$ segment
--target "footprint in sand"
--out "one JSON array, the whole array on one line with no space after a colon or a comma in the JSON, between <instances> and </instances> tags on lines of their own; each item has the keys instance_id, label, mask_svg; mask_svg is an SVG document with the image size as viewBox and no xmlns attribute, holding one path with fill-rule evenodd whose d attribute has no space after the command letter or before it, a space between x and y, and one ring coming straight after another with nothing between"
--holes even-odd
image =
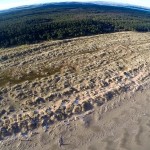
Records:
<instances>
[{"instance_id":1,"label":"footprint in sand","mask_svg":"<svg viewBox=\"0 0 150 150\"><path fill-rule=\"evenodd\" d=\"M96 133L100 132L101 130L102 129L98 126L91 126L91 130Z\"/></svg>"},{"instance_id":2,"label":"footprint in sand","mask_svg":"<svg viewBox=\"0 0 150 150\"><path fill-rule=\"evenodd\" d=\"M137 122L140 126L142 122L142 119L140 118L138 118Z\"/></svg>"},{"instance_id":3,"label":"footprint in sand","mask_svg":"<svg viewBox=\"0 0 150 150\"><path fill-rule=\"evenodd\" d=\"M119 124L119 118L115 117L111 120L113 120L115 124Z\"/></svg>"},{"instance_id":4,"label":"footprint in sand","mask_svg":"<svg viewBox=\"0 0 150 150\"><path fill-rule=\"evenodd\" d=\"M138 111L138 108L134 106L132 106L129 108L136 112Z\"/></svg>"},{"instance_id":5,"label":"footprint in sand","mask_svg":"<svg viewBox=\"0 0 150 150\"><path fill-rule=\"evenodd\" d=\"M139 108L144 108L145 106L146 105L141 102L137 102L137 106L139 106ZM142 99L142 101L145 101L147 99Z\"/></svg>"},{"instance_id":6,"label":"footprint in sand","mask_svg":"<svg viewBox=\"0 0 150 150\"><path fill-rule=\"evenodd\" d=\"M90 145L88 148L88 150L97 150L97 149L94 145Z\"/></svg>"},{"instance_id":7,"label":"footprint in sand","mask_svg":"<svg viewBox=\"0 0 150 150\"><path fill-rule=\"evenodd\" d=\"M150 128L150 119L146 125Z\"/></svg>"},{"instance_id":8,"label":"footprint in sand","mask_svg":"<svg viewBox=\"0 0 150 150\"><path fill-rule=\"evenodd\" d=\"M130 150L129 146L130 138L129 140L130 136L127 130L128 129L125 129L122 137L120 141L119 148L120 149L121 148L126 150Z\"/></svg>"},{"instance_id":9,"label":"footprint in sand","mask_svg":"<svg viewBox=\"0 0 150 150\"><path fill-rule=\"evenodd\" d=\"M115 124L119 124L120 120L120 118L126 117L129 113L125 110L123 111L122 111L120 115L117 117L112 118L112 119Z\"/></svg>"},{"instance_id":10,"label":"footprint in sand","mask_svg":"<svg viewBox=\"0 0 150 150\"><path fill-rule=\"evenodd\" d=\"M147 124L146 122L146 126L150 129L150 119ZM150 134L149 137L150 139ZM148 132L150 132L149 130Z\"/></svg>"},{"instance_id":11,"label":"footprint in sand","mask_svg":"<svg viewBox=\"0 0 150 150\"><path fill-rule=\"evenodd\" d=\"M141 136L143 132L143 127L140 125L137 133L135 137L135 141L137 145L142 145Z\"/></svg>"},{"instance_id":12,"label":"footprint in sand","mask_svg":"<svg viewBox=\"0 0 150 150\"><path fill-rule=\"evenodd\" d=\"M49 143L51 143L51 139L50 139L48 134L46 133L42 133L44 134L39 135L38 139L40 144L45 145Z\"/></svg>"},{"instance_id":13,"label":"footprint in sand","mask_svg":"<svg viewBox=\"0 0 150 150\"><path fill-rule=\"evenodd\" d=\"M127 116L129 114L128 111L124 110L121 112L121 116Z\"/></svg>"},{"instance_id":14,"label":"footprint in sand","mask_svg":"<svg viewBox=\"0 0 150 150\"><path fill-rule=\"evenodd\" d=\"M147 95L146 102L148 102L149 104L150 100L149 95L148 97Z\"/></svg>"},{"instance_id":15,"label":"footprint in sand","mask_svg":"<svg viewBox=\"0 0 150 150\"><path fill-rule=\"evenodd\" d=\"M52 145L51 150L55 150L58 149L58 145L57 144L53 144L55 145Z\"/></svg>"},{"instance_id":16,"label":"footprint in sand","mask_svg":"<svg viewBox=\"0 0 150 150\"><path fill-rule=\"evenodd\" d=\"M105 150L116 150L116 144L115 144L112 136L110 136L108 137L101 142L105 142L106 143Z\"/></svg>"},{"instance_id":17,"label":"footprint in sand","mask_svg":"<svg viewBox=\"0 0 150 150\"><path fill-rule=\"evenodd\" d=\"M64 149L65 147L69 150L76 150L77 149L77 145L75 144L69 144L65 145Z\"/></svg>"}]
</instances>

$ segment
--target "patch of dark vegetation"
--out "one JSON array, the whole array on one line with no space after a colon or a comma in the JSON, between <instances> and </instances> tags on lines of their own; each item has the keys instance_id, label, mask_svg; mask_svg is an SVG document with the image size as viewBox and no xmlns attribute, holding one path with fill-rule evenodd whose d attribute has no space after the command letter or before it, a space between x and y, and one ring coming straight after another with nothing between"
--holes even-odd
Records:
<instances>
[{"instance_id":1,"label":"patch of dark vegetation","mask_svg":"<svg viewBox=\"0 0 150 150\"><path fill-rule=\"evenodd\" d=\"M31 8L22 10L18 10L10 12L0 14L0 47L6 47L25 44L35 43L46 40L59 39L63 39L84 36L99 34L116 32L123 31L132 31L145 32L150 31L150 11L145 11L122 7L108 6L102 6L94 4L69 3L60 3L56 5L54 4L49 4L45 5L35 8Z\"/></svg>"},{"instance_id":2,"label":"patch of dark vegetation","mask_svg":"<svg viewBox=\"0 0 150 150\"><path fill-rule=\"evenodd\" d=\"M32 72L29 74L22 74L20 78L18 79L14 77L10 76L12 75L8 73L4 73L0 75L0 87L1 87L7 84L8 83L13 84L17 84L27 81L32 81L38 78L39 79L49 76L50 76L58 72L60 72L61 68L44 68L42 72L41 70L41 73Z\"/></svg>"}]
</instances>

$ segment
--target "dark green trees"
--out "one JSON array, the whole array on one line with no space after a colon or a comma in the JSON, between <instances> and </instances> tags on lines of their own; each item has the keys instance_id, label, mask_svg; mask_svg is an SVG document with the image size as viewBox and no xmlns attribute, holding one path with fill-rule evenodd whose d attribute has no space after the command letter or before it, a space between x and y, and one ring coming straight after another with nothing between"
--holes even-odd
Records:
<instances>
[{"instance_id":1,"label":"dark green trees","mask_svg":"<svg viewBox=\"0 0 150 150\"><path fill-rule=\"evenodd\" d=\"M64 3L57 5L47 5L39 7L32 9L15 11L7 13L0 13L0 47L5 47L24 44L35 43L41 41L55 39L62 39L83 36L98 34L115 32L122 31L129 31L133 30L134 31L145 32L150 31L150 12L142 11L126 8L117 7L109 6L102 6L91 4L87 4L73 3L65 4Z\"/></svg>"}]
</instances>

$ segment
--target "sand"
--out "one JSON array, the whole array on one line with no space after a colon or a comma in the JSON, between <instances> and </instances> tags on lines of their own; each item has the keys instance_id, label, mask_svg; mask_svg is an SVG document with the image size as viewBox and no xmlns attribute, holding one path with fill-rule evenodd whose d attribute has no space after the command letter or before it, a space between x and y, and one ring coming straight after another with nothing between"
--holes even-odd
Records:
<instances>
[{"instance_id":1,"label":"sand","mask_svg":"<svg viewBox=\"0 0 150 150\"><path fill-rule=\"evenodd\" d=\"M0 150L57 150L61 149L72 150L139 150L149 150L150 126L150 97L150 37L150 33L124 32L85 37L59 41L51 41L30 45L25 45L17 47L5 49L1 49L0 54ZM62 135L62 147L60 147L59 142Z\"/></svg>"},{"instance_id":2,"label":"sand","mask_svg":"<svg viewBox=\"0 0 150 150\"><path fill-rule=\"evenodd\" d=\"M85 113L71 118L67 120L58 123L50 127L46 133L41 129L34 131L32 136L24 137L18 136L17 138L13 137L0 143L1 147L0 150L62 150L60 149L69 150L149 150L150 144L149 139L150 141L150 84L147 83L142 90L135 92L136 93L131 92L125 93L115 98L107 104ZM64 144L60 148L58 143L60 135L62 136Z\"/></svg>"}]
</instances>

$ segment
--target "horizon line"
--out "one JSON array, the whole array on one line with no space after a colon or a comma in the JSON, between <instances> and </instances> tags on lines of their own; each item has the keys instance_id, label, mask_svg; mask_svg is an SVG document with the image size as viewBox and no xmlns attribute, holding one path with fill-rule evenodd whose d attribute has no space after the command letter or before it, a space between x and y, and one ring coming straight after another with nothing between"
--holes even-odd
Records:
<instances>
[{"instance_id":1,"label":"horizon line","mask_svg":"<svg viewBox=\"0 0 150 150\"><path fill-rule=\"evenodd\" d=\"M16 6L17 7L12 7L4 9L0 9L0 12L7 11L14 9L27 7L31 6L35 6L48 4L52 4L67 3L79 3L92 4L99 5L103 5L107 4L109 6L117 6L119 7L124 6L129 7L127 6L131 7L129 6L140 8L145 10L147 10L145 9L150 10L150 7L140 6L142 5L137 5L126 3L120 3L109 1L111 2L106 2L102 0L103 1L88 1L90 2L82 1L78 2L80 1L69 1L55 2L47 2L43 3L45 2L41 3L43 2L39 3L36 3L24 5ZM102 4L99 3L103 2L102 3Z\"/></svg>"}]
</instances>

